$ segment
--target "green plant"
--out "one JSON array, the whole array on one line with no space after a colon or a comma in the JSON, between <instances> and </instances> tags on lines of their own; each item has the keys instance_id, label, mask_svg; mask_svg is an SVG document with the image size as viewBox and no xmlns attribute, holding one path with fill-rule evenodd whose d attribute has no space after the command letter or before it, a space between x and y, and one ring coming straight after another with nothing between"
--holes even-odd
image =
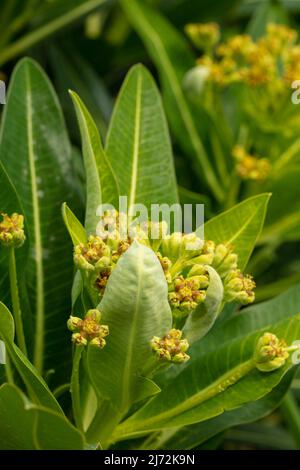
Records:
<instances>
[{"instance_id":1,"label":"green plant","mask_svg":"<svg viewBox=\"0 0 300 470\"><path fill-rule=\"evenodd\" d=\"M44 73L34 61L25 58L17 66L13 74L1 129L0 150L1 209L4 219L0 222L1 270L0 338L6 345L7 359L0 371L0 448L8 449L94 449L118 446L122 440L128 448L193 448L227 427L243 421L246 415L256 419L274 408L285 394L294 375L300 328L300 296L296 290L272 301L240 310L240 306L253 302L255 284L251 276L243 274L262 228L270 195L266 193L251 197L205 223L205 242L200 238L201 227L191 234L169 233L167 221L136 220L132 213L107 209L98 214L97 207L108 203L118 208L118 196L126 196L130 204L139 204L149 210L153 204L177 204L178 198L169 134L159 93L149 72L141 65L132 68L125 80L117 100L104 147L93 119L77 94L71 93L80 129L85 177L85 218L82 226L82 202L78 194L79 183L73 163L71 149L59 105L52 87ZM129 228L124 237L122 230L124 222Z\"/></svg>"}]
</instances>

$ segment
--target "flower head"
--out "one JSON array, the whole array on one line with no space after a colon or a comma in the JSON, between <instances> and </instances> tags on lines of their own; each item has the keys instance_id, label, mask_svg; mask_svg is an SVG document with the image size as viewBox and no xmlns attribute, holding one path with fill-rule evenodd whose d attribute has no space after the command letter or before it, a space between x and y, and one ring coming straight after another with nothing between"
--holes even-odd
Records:
<instances>
[{"instance_id":1,"label":"flower head","mask_svg":"<svg viewBox=\"0 0 300 470\"><path fill-rule=\"evenodd\" d=\"M257 369L263 372L267 372L275 370L279 368L284 365L286 361L289 356L288 349L284 340L279 340L274 334L266 332L259 339L257 343L254 355L254 359Z\"/></svg>"},{"instance_id":2,"label":"flower head","mask_svg":"<svg viewBox=\"0 0 300 470\"><path fill-rule=\"evenodd\" d=\"M185 26L185 31L188 36L197 48L202 49L208 52L219 42L220 38L220 30L218 24L214 23L202 23L204 24L199 23L195 24L192 23Z\"/></svg>"},{"instance_id":3,"label":"flower head","mask_svg":"<svg viewBox=\"0 0 300 470\"><path fill-rule=\"evenodd\" d=\"M203 287L207 287L207 277L204 283L202 276L196 276L185 278L181 275L177 276L169 287L169 292L168 296L170 305L173 309L173 314L179 316L186 315L196 309L198 305L204 301L206 297L206 291Z\"/></svg>"},{"instance_id":4,"label":"flower head","mask_svg":"<svg viewBox=\"0 0 300 470\"><path fill-rule=\"evenodd\" d=\"M180 330L172 329L163 338L155 337L151 340L151 346L157 357L162 360L169 362L179 363L186 362L190 357L185 353L188 349L189 345L187 340L182 338L182 333Z\"/></svg>"},{"instance_id":5,"label":"flower head","mask_svg":"<svg viewBox=\"0 0 300 470\"><path fill-rule=\"evenodd\" d=\"M107 325L101 325L100 322L101 318L101 314L99 310L95 309L91 309L85 315L84 319L77 317L70 316L70 317L67 323L69 330L73 332L72 336L72 340L76 346L77 345L86 346L88 343L92 345L101 348L105 346L106 342L104 338L109 334L109 330Z\"/></svg>"},{"instance_id":6,"label":"flower head","mask_svg":"<svg viewBox=\"0 0 300 470\"><path fill-rule=\"evenodd\" d=\"M74 252L74 262L80 269L89 271L93 271L97 268L109 265L110 261L110 249L100 237L91 235L88 240L85 244L81 243L75 247Z\"/></svg>"},{"instance_id":7,"label":"flower head","mask_svg":"<svg viewBox=\"0 0 300 470\"><path fill-rule=\"evenodd\" d=\"M3 220L0 223L0 243L7 247L13 247L17 248L23 245L25 240L24 227L24 219L23 215L21 215L14 213L10 216L4 213L2 213Z\"/></svg>"},{"instance_id":8,"label":"flower head","mask_svg":"<svg viewBox=\"0 0 300 470\"><path fill-rule=\"evenodd\" d=\"M239 270L238 269L230 271L225 279L224 284L224 297L227 302L238 302L244 305L251 303L255 300L255 295L253 291L256 285L253 279L250 275L245 275Z\"/></svg>"}]
</instances>

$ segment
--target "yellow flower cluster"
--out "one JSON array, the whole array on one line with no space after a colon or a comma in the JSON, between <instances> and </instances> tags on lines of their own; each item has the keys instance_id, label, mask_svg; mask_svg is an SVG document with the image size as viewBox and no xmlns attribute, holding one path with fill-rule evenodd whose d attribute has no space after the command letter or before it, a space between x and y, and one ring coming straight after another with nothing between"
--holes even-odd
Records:
<instances>
[{"instance_id":1,"label":"yellow flower cluster","mask_svg":"<svg viewBox=\"0 0 300 470\"><path fill-rule=\"evenodd\" d=\"M247 304L255 300L253 291L255 284L250 282L239 273L238 280L227 282L228 276L232 273L236 273L238 262L238 257L233 251L233 247L226 243L216 244L211 240L203 241L195 233L185 234L178 232L167 234L168 228L164 222L158 223L153 222L141 223L129 228L124 238L121 234L122 228L120 222L126 219L126 214L120 214L116 211L108 211L101 217L98 235L90 236L85 244L80 244L74 248L74 261L78 268L85 273L85 278L95 294L100 297L104 294L109 277L121 255L129 248L133 241L137 240L149 247L155 252L160 262L168 284L169 293L168 297L174 318L184 318L194 310L206 299L206 292L210 282L207 266L213 267L218 273L224 283L225 293L226 298L243 304ZM226 294L226 285L231 292Z\"/></svg>"},{"instance_id":2,"label":"yellow flower cluster","mask_svg":"<svg viewBox=\"0 0 300 470\"><path fill-rule=\"evenodd\" d=\"M0 223L0 242L3 246L10 247L18 248L18 247L22 246L25 240L24 225L24 219L23 215L21 215L14 213L10 216L4 213L2 213L3 220Z\"/></svg>"},{"instance_id":3,"label":"yellow flower cluster","mask_svg":"<svg viewBox=\"0 0 300 470\"><path fill-rule=\"evenodd\" d=\"M300 47L297 43L298 36L296 31L284 25L273 24L269 24L265 35L255 42L249 35L238 35L231 38L215 47L214 54L206 54L198 59L198 63L207 67L209 71L209 79L220 86L225 87L234 83L244 83L251 87L266 86L271 83L275 90L283 90L290 86L292 82L300 77Z\"/></svg>"},{"instance_id":4,"label":"yellow flower cluster","mask_svg":"<svg viewBox=\"0 0 300 470\"><path fill-rule=\"evenodd\" d=\"M171 329L169 333L162 338L154 337L151 342L151 346L157 357L162 360L169 362L180 363L185 362L189 359L189 355L185 353L188 350L189 344L187 340L182 338L182 331L175 329Z\"/></svg>"},{"instance_id":5,"label":"yellow flower cluster","mask_svg":"<svg viewBox=\"0 0 300 470\"><path fill-rule=\"evenodd\" d=\"M259 158L256 156L249 154L243 146L238 145L233 148L232 154L236 161L236 170L238 174L241 178L245 180L262 181L266 179L269 175L271 169L271 165L269 160L265 158Z\"/></svg>"}]
</instances>

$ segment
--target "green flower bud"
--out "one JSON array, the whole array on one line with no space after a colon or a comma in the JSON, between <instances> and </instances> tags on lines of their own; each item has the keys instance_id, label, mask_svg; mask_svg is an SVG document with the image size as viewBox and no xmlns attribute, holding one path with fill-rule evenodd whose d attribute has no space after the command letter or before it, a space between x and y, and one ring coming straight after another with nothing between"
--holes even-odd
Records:
<instances>
[{"instance_id":1,"label":"green flower bud","mask_svg":"<svg viewBox=\"0 0 300 470\"><path fill-rule=\"evenodd\" d=\"M109 248L100 237L91 235L88 239L87 243L85 244L82 243L76 246L74 250L74 261L78 268L84 270L90 271L94 271L96 267L108 264L110 257L110 250Z\"/></svg>"},{"instance_id":2,"label":"green flower bud","mask_svg":"<svg viewBox=\"0 0 300 470\"><path fill-rule=\"evenodd\" d=\"M181 314L186 315L192 311L196 309L197 305L205 300L206 296L206 292L201 287L202 280L197 277L189 278L185 279L183 276L179 276L174 279L173 283L169 287L169 292L168 297L170 305L172 308L177 310L177 312L173 311L173 314L180 316Z\"/></svg>"},{"instance_id":3,"label":"green flower bud","mask_svg":"<svg viewBox=\"0 0 300 470\"><path fill-rule=\"evenodd\" d=\"M67 326L70 331L76 331L80 329L81 328L82 320L82 319L78 317L70 316L69 320L67 322Z\"/></svg>"},{"instance_id":4,"label":"green flower bud","mask_svg":"<svg viewBox=\"0 0 300 470\"><path fill-rule=\"evenodd\" d=\"M157 254L158 260L159 260L165 275L167 281L169 284L172 280L172 277L170 271L170 269L172 265L172 263L169 258L165 257L162 256L160 252L157 252Z\"/></svg>"},{"instance_id":5,"label":"green flower bud","mask_svg":"<svg viewBox=\"0 0 300 470\"><path fill-rule=\"evenodd\" d=\"M232 252L232 248L228 245L224 244L220 244L216 246L215 251L214 258L212 263L212 267L217 270L221 278L223 278L232 270L237 269L237 265L238 257L235 253Z\"/></svg>"},{"instance_id":6,"label":"green flower bud","mask_svg":"<svg viewBox=\"0 0 300 470\"><path fill-rule=\"evenodd\" d=\"M232 301L240 303L244 305L251 303L255 300L255 295L253 291L256 285L253 279L249 274L244 276L240 270L234 270L229 273L225 279L224 284L224 300L227 302L232 302Z\"/></svg>"},{"instance_id":7,"label":"green flower bud","mask_svg":"<svg viewBox=\"0 0 300 470\"><path fill-rule=\"evenodd\" d=\"M86 346L89 342L94 346L102 348L104 347L106 343L104 339L109 333L109 329L107 325L100 325L101 316L101 312L97 309L89 309L84 318L85 319L79 319L81 318L71 316L68 321L68 327L71 331L75 331L72 336L72 341L77 345Z\"/></svg>"},{"instance_id":8,"label":"green flower bud","mask_svg":"<svg viewBox=\"0 0 300 470\"><path fill-rule=\"evenodd\" d=\"M256 346L254 355L254 359L257 369L263 372L269 372L278 369L284 365L289 356L288 349L284 340L279 340L274 334L266 332L259 339Z\"/></svg>"},{"instance_id":9,"label":"green flower bud","mask_svg":"<svg viewBox=\"0 0 300 470\"><path fill-rule=\"evenodd\" d=\"M17 248L22 246L25 240L24 225L24 219L23 215L20 215L14 212L11 217L4 213L2 213L3 220L0 223L0 243L4 246Z\"/></svg>"},{"instance_id":10,"label":"green flower bud","mask_svg":"<svg viewBox=\"0 0 300 470\"><path fill-rule=\"evenodd\" d=\"M72 342L77 346L86 346L87 344L87 339L79 333L74 333L72 336Z\"/></svg>"},{"instance_id":11,"label":"green flower bud","mask_svg":"<svg viewBox=\"0 0 300 470\"><path fill-rule=\"evenodd\" d=\"M179 232L174 232L174 233L165 237L162 241L161 245L160 250L163 256L167 256L172 262L176 262L182 258L183 259L188 260L196 256L200 255L203 246L203 242L195 233L185 234L185 235Z\"/></svg>"},{"instance_id":12,"label":"green flower bud","mask_svg":"<svg viewBox=\"0 0 300 470\"><path fill-rule=\"evenodd\" d=\"M154 337L151 341L151 345L152 349L155 353L158 358L164 361L177 363L181 363L187 361L190 357L185 353L188 349L189 345L186 339L182 339L182 333L180 330L172 329L169 333L162 338Z\"/></svg>"},{"instance_id":13,"label":"green flower bud","mask_svg":"<svg viewBox=\"0 0 300 470\"><path fill-rule=\"evenodd\" d=\"M196 47L206 52L210 52L215 45L219 42L220 38L220 31L219 27L217 23L205 23L201 24L200 23L196 24L186 24L185 31L187 35Z\"/></svg>"},{"instance_id":14,"label":"green flower bud","mask_svg":"<svg viewBox=\"0 0 300 470\"><path fill-rule=\"evenodd\" d=\"M201 265L201 264L208 265L212 265L214 259L215 251L215 244L212 240L208 240L204 242L200 255L196 257L192 260L193 263Z\"/></svg>"}]
</instances>

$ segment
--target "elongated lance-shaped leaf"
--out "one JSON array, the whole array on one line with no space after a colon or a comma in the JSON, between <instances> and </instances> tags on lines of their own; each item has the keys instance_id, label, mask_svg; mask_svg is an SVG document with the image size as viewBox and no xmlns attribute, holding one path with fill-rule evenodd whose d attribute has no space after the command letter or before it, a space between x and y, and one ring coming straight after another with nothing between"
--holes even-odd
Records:
<instances>
[{"instance_id":1,"label":"elongated lance-shaped leaf","mask_svg":"<svg viewBox=\"0 0 300 470\"><path fill-rule=\"evenodd\" d=\"M231 209L213 218L206 223L204 227L205 239L212 240L216 243L227 243L232 246L235 253L238 254L238 260L239 268L243 270L246 266L260 234L264 223L268 201L269 201L271 194L267 193L252 197L238 204Z\"/></svg>"},{"instance_id":2,"label":"elongated lance-shaped leaf","mask_svg":"<svg viewBox=\"0 0 300 470\"><path fill-rule=\"evenodd\" d=\"M86 177L86 195L87 197L86 206L85 227L88 234L95 233L99 215L97 217L97 208L102 204L110 204L117 208L118 206L118 195L119 193L117 183L110 164L104 152L101 141L99 132L93 119L78 95L74 92L70 92L75 108L80 129L81 135Z\"/></svg>"},{"instance_id":3,"label":"elongated lance-shaped leaf","mask_svg":"<svg viewBox=\"0 0 300 470\"><path fill-rule=\"evenodd\" d=\"M195 59L185 41L170 23L157 12L141 1L133 0L121 0L121 4L131 23L138 32L159 72L163 90L164 100L169 121L175 135L184 152L190 157L201 178L210 188L217 199L222 201L223 193L221 185L217 178L202 142L198 128L200 124L197 109L192 110L183 92L182 84L184 76L195 64Z\"/></svg>"},{"instance_id":4,"label":"elongated lance-shaped leaf","mask_svg":"<svg viewBox=\"0 0 300 470\"><path fill-rule=\"evenodd\" d=\"M27 235L30 243L30 250L28 262L26 266L26 275L30 304L34 315L35 327L35 334L32 340L34 347L34 363L40 372L44 367L64 371L70 360L70 352L65 325L70 309L68 302L72 281L72 252L70 240L61 220L61 205L64 200L76 203L73 185L73 169L71 159L71 151L61 111L54 91L46 76L37 64L29 59L23 59L16 67L12 76L6 105L4 111L0 140L0 159L18 192L28 229Z\"/></svg>"},{"instance_id":5,"label":"elongated lance-shaped leaf","mask_svg":"<svg viewBox=\"0 0 300 470\"><path fill-rule=\"evenodd\" d=\"M83 450L84 444L82 435L67 419L48 408L37 406L28 402L28 400L16 386L9 384L4 384L0 389L0 450L14 450L18 449L27 450Z\"/></svg>"},{"instance_id":6,"label":"elongated lance-shaped leaf","mask_svg":"<svg viewBox=\"0 0 300 470\"><path fill-rule=\"evenodd\" d=\"M84 228L73 212L71 210L66 203L63 203L62 208L62 213L64 222L71 238L74 245L75 246L81 243L86 243L87 239L87 236Z\"/></svg>"},{"instance_id":7,"label":"elongated lance-shaped leaf","mask_svg":"<svg viewBox=\"0 0 300 470\"><path fill-rule=\"evenodd\" d=\"M142 203L149 208L151 204L172 204L178 202L177 189L169 133L159 93L153 79L148 71L141 65L137 65L130 70L123 84L116 103L110 125L106 142L106 152L118 180L120 191L120 196L128 196L128 209L132 204Z\"/></svg>"},{"instance_id":8,"label":"elongated lance-shaped leaf","mask_svg":"<svg viewBox=\"0 0 300 470\"><path fill-rule=\"evenodd\" d=\"M0 337L4 342L10 358L16 369L20 375L28 390L33 401L38 404L51 409L59 413L63 413L57 401L50 391L47 385L42 378L19 348L15 345L14 340L15 329L12 315L4 304L0 302Z\"/></svg>"},{"instance_id":9,"label":"elongated lance-shaped leaf","mask_svg":"<svg viewBox=\"0 0 300 470\"><path fill-rule=\"evenodd\" d=\"M293 365L290 357L282 367L272 372L266 373L261 372L256 369L252 358L258 338L267 330L265 329L248 334L241 338L234 339L228 344L224 346L216 344L214 352L205 355L185 368L175 379L170 381L166 388L116 429L114 439L138 435L144 432L187 425L207 420L223 413L263 397L276 387ZM291 344L298 338L300 333L300 315L296 315L291 319L286 320L266 329Z\"/></svg>"},{"instance_id":10,"label":"elongated lance-shaped leaf","mask_svg":"<svg viewBox=\"0 0 300 470\"><path fill-rule=\"evenodd\" d=\"M154 252L150 249L135 241L127 252L121 257L108 282L104 296L99 306L102 316L102 323L108 325L110 333L108 337L106 346L101 350L91 347L88 351L88 365L90 378L97 394L111 401L112 405L124 412L136 400L145 394L140 390L144 383L140 376L146 364L153 359L150 343L153 336L163 336L170 330L172 323L172 315L167 299L167 284L159 262ZM148 391L150 383L146 379L144 386ZM157 392L157 386L152 392Z\"/></svg>"}]
</instances>

